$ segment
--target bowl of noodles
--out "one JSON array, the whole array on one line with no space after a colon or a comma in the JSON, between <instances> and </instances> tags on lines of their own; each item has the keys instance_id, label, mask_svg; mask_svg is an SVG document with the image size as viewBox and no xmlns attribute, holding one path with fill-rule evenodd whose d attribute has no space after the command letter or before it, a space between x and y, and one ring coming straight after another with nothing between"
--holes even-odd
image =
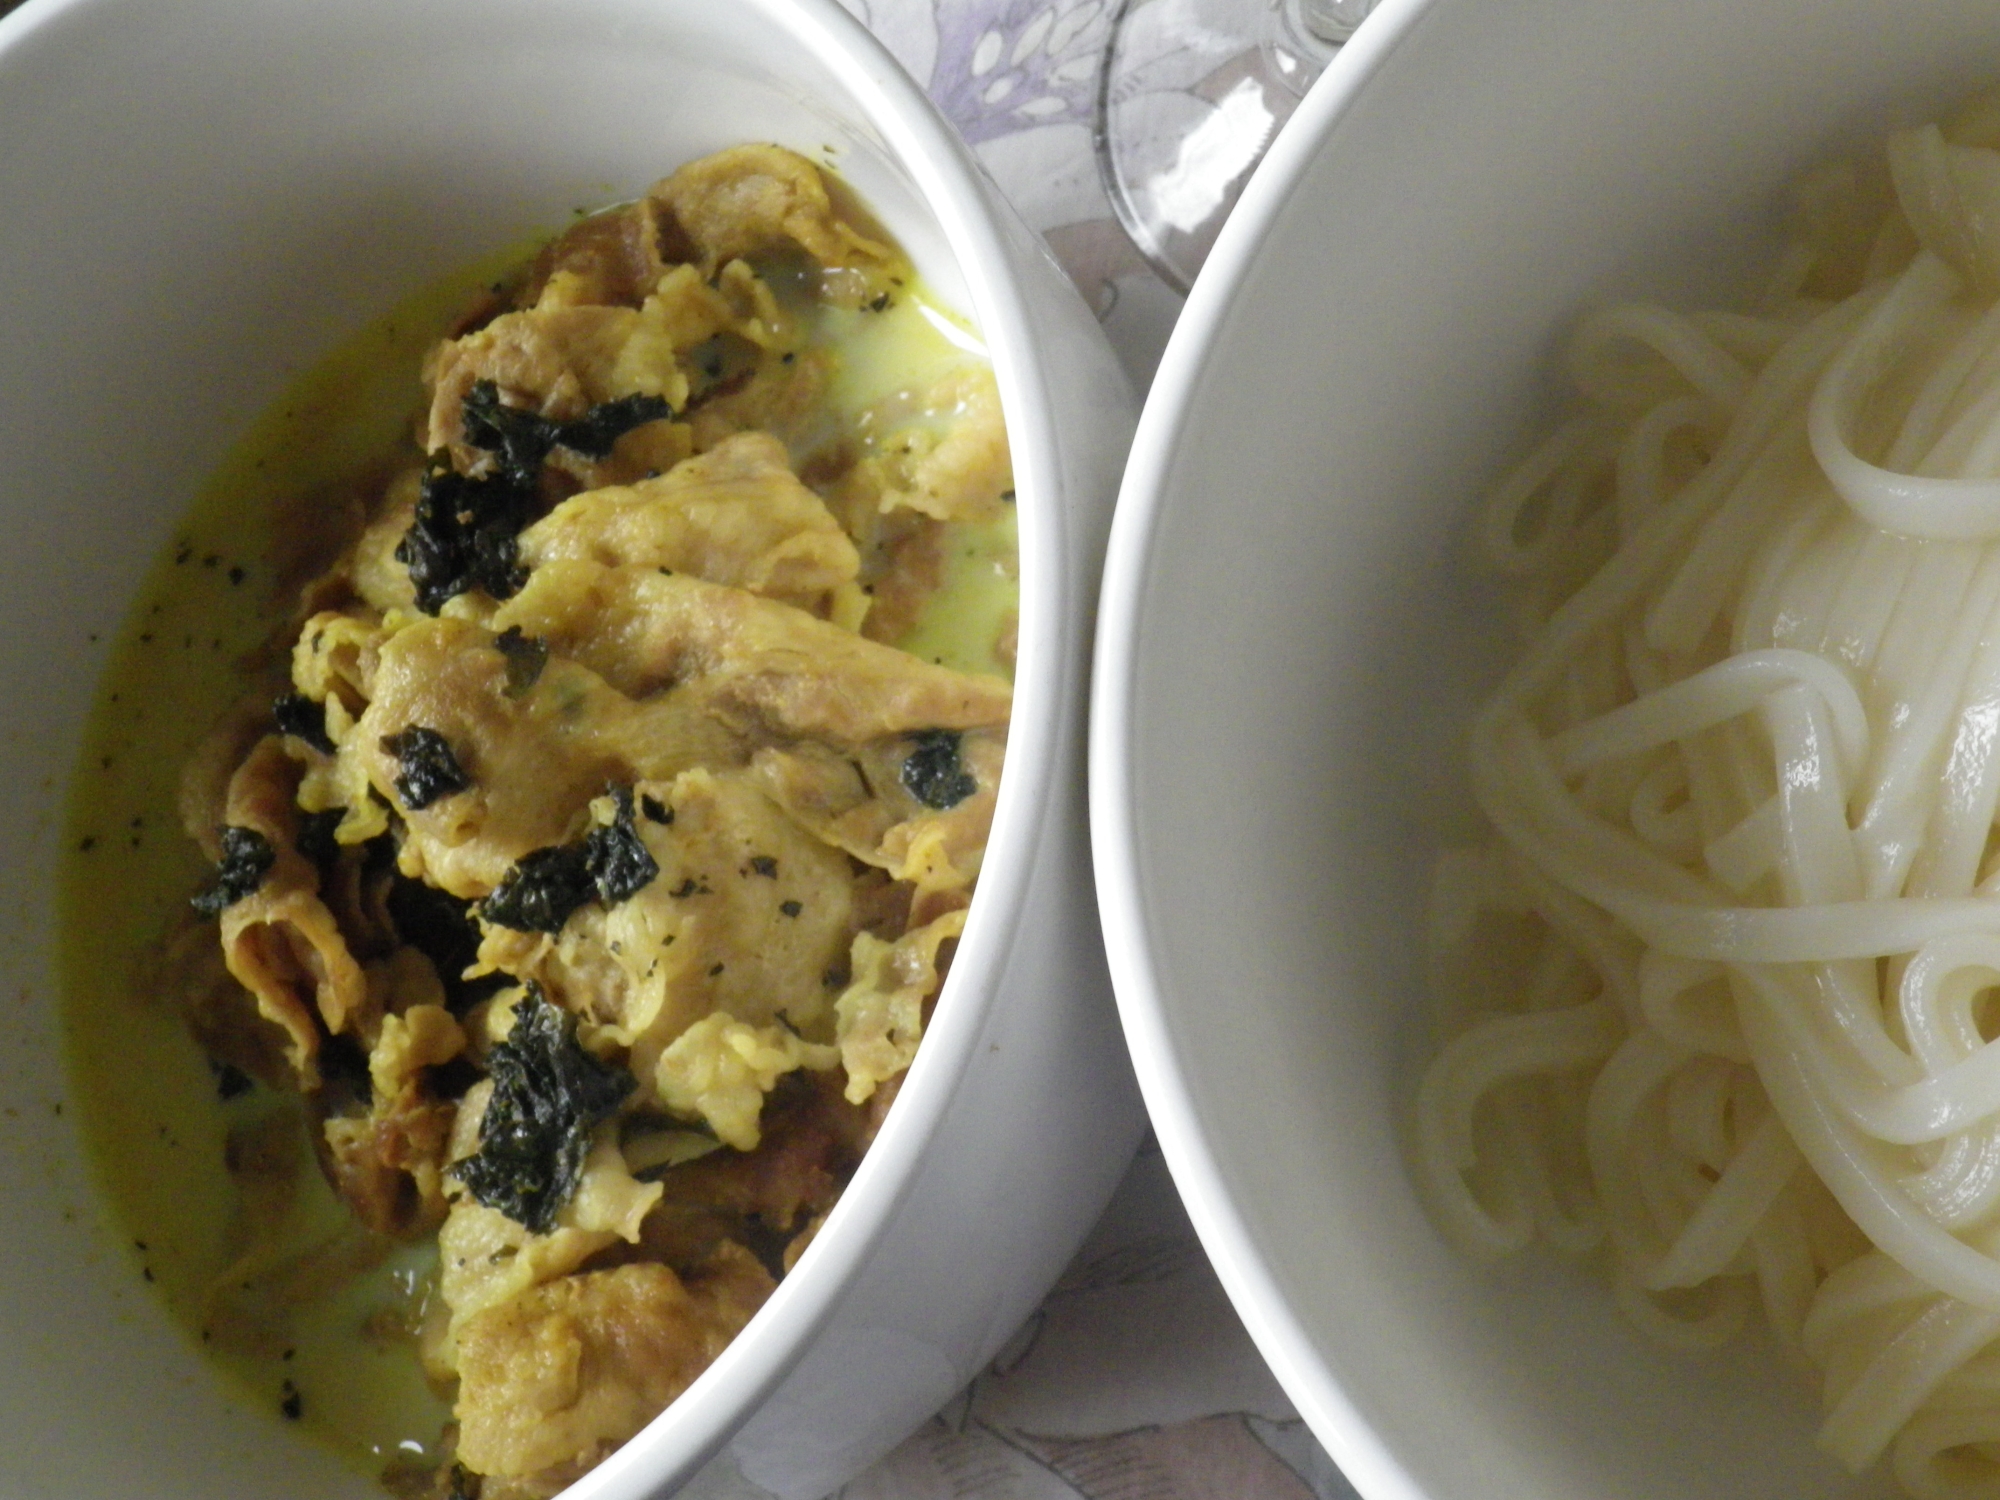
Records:
<instances>
[{"instance_id":1,"label":"bowl of noodles","mask_svg":"<svg viewBox=\"0 0 2000 1500\"><path fill-rule=\"evenodd\" d=\"M1 1489L14 1496L639 1497L702 1481L818 1498L895 1444L975 1374L1049 1286L1107 1199L1140 1133L1089 900L1081 738L1088 610L1132 400L1091 314L910 79L839 5L817 0L319 5L35 0L0 20L0 127L7 135L0 282L21 314L4 375L8 736L7 1010L0 1104L5 1184Z\"/></svg>"},{"instance_id":2,"label":"bowl of noodles","mask_svg":"<svg viewBox=\"0 0 2000 1500\"><path fill-rule=\"evenodd\" d=\"M2000 221L2000 42L1979 6L1390 3L1336 61L1259 171L1190 301L1143 414L1107 564L1093 711L1093 810L1099 884L1122 1013L1153 1119L1191 1212L1257 1342L1335 1460L1368 1498L1989 1495L2000 1482L2000 1056L1994 549L2000 541L2000 334L1993 229Z\"/></svg>"}]
</instances>

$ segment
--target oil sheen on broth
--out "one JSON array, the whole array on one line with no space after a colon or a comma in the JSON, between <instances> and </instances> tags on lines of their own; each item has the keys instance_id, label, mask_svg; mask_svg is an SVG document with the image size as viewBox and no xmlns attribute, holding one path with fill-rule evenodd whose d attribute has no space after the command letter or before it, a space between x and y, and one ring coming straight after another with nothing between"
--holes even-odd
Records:
<instances>
[{"instance_id":1,"label":"oil sheen on broth","mask_svg":"<svg viewBox=\"0 0 2000 1500\"><path fill-rule=\"evenodd\" d=\"M441 1439L453 1407L426 1378L415 1347L423 1323L440 1318L436 1232L399 1242L357 1232L354 1214L318 1168L302 1097L211 1060L188 1030L164 946L211 867L179 825L181 770L247 687L269 679L270 643L296 619L300 586L323 569L344 538L318 521L340 496L379 494L387 455L405 449L425 353L487 290L519 285L520 248L416 295L307 370L229 455L151 572L108 660L72 786L62 893L68 1056L94 1158L137 1268L214 1361L276 1420L296 1421L371 1475L399 1469L411 1484L452 1457ZM789 428L788 457L816 487L837 489L851 465L926 433L939 443L992 386L978 338L932 298L893 251L867 287L836 288L809 254L749 255L796 331L796 353L823 362L826 376L811 414ZM887 577L893 644L935 666L987 680L1010 678L1016 589L1013 507L1004 503L975 516L910 521L902 571L922 574L916 586ZM717 1122L684 1102L678 1119L655 1101L637 1147L630 1118L620 1128L642 1179L733 1148L719 1143ZM574 1475L546 1472L498 1480L524 1494ZM712 450L728 425L718 420L694 444ZM827 1048L837 1043L825 1019L808 1032ZM699 423L704 402L695 394L678 415ZM835 194L844 215L875 232Z\"/></svg>"}]
</instances>

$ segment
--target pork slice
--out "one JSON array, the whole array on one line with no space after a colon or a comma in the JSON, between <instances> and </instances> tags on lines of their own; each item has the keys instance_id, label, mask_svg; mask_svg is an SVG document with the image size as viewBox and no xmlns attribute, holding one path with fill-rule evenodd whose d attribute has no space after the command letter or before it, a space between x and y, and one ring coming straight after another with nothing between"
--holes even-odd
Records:
<instances>
[{"instance_id":1,"label":"pork slice","mask_svg":"<svg viewBox=\"0 0 2000 1500\"><path fill-rule=\"evenodd\" d=\"M932 906L942 892L968 892L979 872L992 821L1005 754L1005 729L966 730L955 738L890 736L842 751L812 743L764 747L754 755L751 774L788 816L826 842L912 886L920 906ZM938 775L925 776L926 759L948 754L951 784L940 787ZM932 803L917 795L919 790L932 794Z\"/></svg>"},{"instance_id":2,"label":"pork slice","mask_svg":"<svg viewBox=\"0 0 2000 1500\"><path fill-rule=\"evenodd\" d=\"M558 559L584 559L604 565L663 569L745 589L822 615L830 607L833 590L854 580L860 563L854 548L822 501L793 475L784 447L766 433L742 433L680 463L661 476L634 485L599 488L572 497L521 535L519 556L531 569Z\"/></svg>"},{"instance_id":3,"label":"pork slice","mask_svg":"<svg viewBox=\"0 0 2000 1500\"><path fill-rule=\"evenodd\" d=\"M815 259L823 270L852 273L833 282L842 300L859 303L884 272L891 258L885 245L859 231L836 209L826 181L812 162L776 145L748 144L717 152L686 165L650 189L649 198L662 209L690 243L704 275L712 276L729 261L772 255L795 247Z\"/></svg>"},{"instance_id":4,"label":"pork slice","mask_svg":"<svg viewBox=\"0 0 2000 1500\"><path fill-rule=\"evenodd\" d=\"M687 402L687 384L675 357L678 349L725 327L729 309L719 299L709 318L686 327L685 297L668 306L655 298L640 307L558 306L504 314L477 332L439 346L428 370L433 396L426 425L425 450L449 449L460 472L475 472L491 461L489 453L466 442L463 411L465 399L479 382L491 381L507 404L559 422L580 419L597 403L635 395L659 396L677 411Z\"/></svg>"},{"instance_id":5,"label":"pork slice","mask_svg":"<svg viewBox=\"0 0 2000 1500\"><path fill-rule=\"evenodd\" d=\"M328 1180L371 1233L407 1240L432 1232L443 1222L447 1208L443 1173L458 1108L452 1101L438 1098L430 1086L428 1070L459 1056L466 1043L461 1027L441 1004L442 990L426 958L410 949L403 949L386 962L371 967L370 977L385 990L426 989L434 996L384 1016L368 1062L370 1097L365 1108L322 1119L320 1154Z\"/></svg>"},{"instance_id":6,"label":"pork slice","mask_svg":"<svg viewBox=\"0 0 2000 1500\"><path fill-rule=\"evenodd\" d=\"M695 769L666 781L638 781L633 828L657 866L657 874L635 893L608 906L594 901L577 911L551 941L490 930L481 957L542 986L549 997L599 1026L607 1039L629 1050L631 1071L650 1080L662 1051L693 1023L719 1010L753 1026L789 1023L808 1029L825 1014L829 998L824 975L845 955L853 925L853 873L847 858L790 821L744 771Z\"/></svg>"},{"instance_id":7,"label":"pork slice","mask_svg":"<svg viewBox=\"0 0 2000 1500\"><path fill-rule=\"evenodd\" d=\"M927 729L959 730L1005 724L1011 705L1011 688L1000 679L950 670L872 641L788 605L690 577L575 560L548 563L494 616L495 627L517 626L595 671L633 698L680 686L699 699L706 711L752 741L818 740L843 747Z\"/></svg>"},{"instance_id":8,"label":"pork slice","mask_svg":"<svg viewBox=\"0 0 2000 1500\"><path fill-rule=\"evenodd\" d=\"M552 283L560 288L563 300L571 305L640 306L666 268L661 252L657 213L651 204L643 201L612 208L583 218L552 240L537 256L520 299L530 305L542 302Z\"/></svg>"},{"instance_id":9,"label":"pork slice","mask_svg":"<svg viewBox=\"0 0 2000 1500\"><path fill-rule=\"evenodd\" d=\"M231 780L225 811L226 824L258 834L268 846L273 860L256 889L221 910L221 943L229 971L254 999L260 1015L287 1033L286 1055L303 1089L318 1087L319 1022L330 1033L371 1037L376 1016L369 1008L368 986L333 915L318 895L318 872L296 849L298 825L293 799L301 772L274 735L257 743Z\"/></svg>"},{"instance_id":10,"label":"pork slice","mask_svg":"<svg viewBox=\"0 0 2000 1500\"><path fill-rule=\"evenodd\" d=\"M465 900L485 896L528 852L562 843L579 828L589 802L610 785L650 777L669 778L691 765L740 763L745 757L736 736L688 702L635 704L587 667L552 654L531 684L509 678L509 658L497 647L494 634L466 621L444 618L411 624L383 644L374 679L374 698L340 751L358 759L369 784L401 811L407 825L401 867ZM446 745L466 784L427 799L411 797L399 736L414 728L434 733Z\"/></svg>"},{"instance_id":11,"label":"pork slice","mask_svg":"<svg viewBox=\"0 0 2000 1500\"><path fill-rule=\"evenodd\" d=\"M473 1471L505 1478L528 1477L547 1469L569 1474L597 1460L635 1434L699 1375L743 1327L773 1289L772 1279L752 1255L725 1242L702 1269L684 1279L665 1266L642 1261L547 1282L469 1319L459 1334L458 1459Z\"/></svg>"}]
</instances>

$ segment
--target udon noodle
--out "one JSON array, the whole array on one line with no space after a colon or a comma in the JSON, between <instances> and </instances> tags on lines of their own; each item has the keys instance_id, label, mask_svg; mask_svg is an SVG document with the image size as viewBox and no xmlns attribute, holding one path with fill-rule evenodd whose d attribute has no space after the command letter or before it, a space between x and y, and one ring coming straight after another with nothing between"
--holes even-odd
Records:
<instances>
[{"instance_id":1,"label":"udon noodle","mask_svg":"<svg viewBox=\"0 0 2000 1500\"><path fill-rule=\"evenodd\" d=\"M1648 1331L1686 1346L1723 1342L1757 1309L1823 1383L1825 1448L1857 1470L1884 1455L1919 1497L2000 1494L2000 565L2000 101L1889 138L1884 159L1825 169L1801 187L1801 232L1756 315L1617 306L1584 319L1572 354L1581 407L1497 489L1479 522L1485 549L1520 584L1529 644L1473 728L1474 791L1495 838L1440 862L1433 913L1436 982L1457 1008L1418 1097L1416 1154L1441 1224L1475 1252L1504 1254L1538 1238L1575 1253L1606 1246L1619 1302Z\"/></svg>"}]
</instances>

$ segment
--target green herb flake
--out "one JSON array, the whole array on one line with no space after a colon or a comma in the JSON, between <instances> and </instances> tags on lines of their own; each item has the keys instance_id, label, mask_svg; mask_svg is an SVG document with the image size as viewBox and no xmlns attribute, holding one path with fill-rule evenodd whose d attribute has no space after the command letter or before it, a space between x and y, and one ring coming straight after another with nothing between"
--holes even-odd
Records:
<instances>
[{"instance_id":1,"label":"green herb flake","mask_svg":"<svg viewBox=\"0 0 2000 1500\"><path fill-rule=\"evenodd\" d=\"M526 636L518 626L510 626L495 638L494 646L506 660L506 696L511 699L523 698L532 689L544 670L549 656L549 648L546 640Z\"/></svg>"},{"instance_id":2,"label":"green herb flake","mask_svg":"<svg viewBox=\"0 0 2000 1500\"><path fill-rule=\"evenodd\" d=\"M578 1186L594 1127L616 1111L636 1083L625 1070L601 1062L576 1041L574 1017L547 1002L538 986L532 983L516 1008L510 1034L490 1050L488 1067L495 1086L481 1122L479 1151L449 1169L477 1200L538 1234L547 1234Z\"/></svg>"},{"instance_id":3,"label":"green herb flake","mask_svg":"<svg viewBox=\"0 0 2000 1500\"><path fill-rule=\"evenodd\" d=\"M247 827L227 826L221 830L222 857L208 887L191 899L191 904L204 915L213 916L255 892L276 860L276 852L263 834Z\"/></svg>"},{"instance_id":4,"label":"green herb flake","mask_svg":"<svg viewBox=\"0 0 2000 1500\"><path fill-rule=\"evenodd\" d=\"M659 868L634 826L634 796L629 786L612 790L616 811L612 824L593 828L585 839L586 867L604 904L611 905L629 899L658 876Z\"/></svg>"},{"instance_id":5,"label":"green herb flake","mask_svg":"<svg viewBox=\"0 0 2000 1500\"><path fill-rule=\"evenodd\" d=\"M611 824L595 826L579 841L535 850L522 857L481 905L480 912L487 922L519 931L558 933L575 910L595 899L608 906L628 899L656 878L660 869L634 827L635 799L629 786L611 789L617 811Z\"/></svg>"},{"instance_id":6,"label":"green herb flake","mask_svg":"<svg viewBox=\"0 0 2000 1500\"><path fill-rule=\"evenodd\" d=\"M538 499L532 484L520 482L506 473L472 479L453 470L448 453L434 453L423 477L413 522L393 554L407 569L421 610L435 616L449 599L476 589L497 600L511 598L527 580L518 558L518 534L533 518Z\"/></svg>"},{"instance_id":7,"label":"green herb flake","mask_svg":"<svg viewBox=\"0 0 2000 1500\"><path fill-rule=\"evenodd\" d=\"M585 848L581 843L539 848L523 856L480 905L480 915L489 923L516 931L558 933L571 915L596 895Z\"/></svg>"},{"instance_id":8,"label":"green herb flake","mask_svg":"<svg viewBox=\"0 0 2000 1500\"><path fill-rule=\"evenodd\" d=\"M412 725L395 734L382 737L381 748L397 759L399 769L392 782L406 811L420 811L442 798L466 790L473 784L444 736L434 729Z\"/></svg>"},{"instance_id":9,"label":"green herb flake","mask_svg":"<svg viewBox=\"0 0 2000 1500\"><path fill-rule=\"evenodd\" d=\"M561 423L531 411L506 405L492 380L476 381L462 403L463 427L466 443L496 454L502 473L519 482L532 483L549 452L559 445L590 458L605 458L623 434L649 422L673 417L672 405L658 395L634 394L599 403L579 419Z\"/></svg>"},{"instance_id":10,"label":"green herb flake","mask_svg":"<svg viewBox=\"0 0 2000 1500\"><path fill-rule=\"evenodd\" d=\"M476 382L461 401L461 425L466 444L495 454L501 475L515 484L532 484L549 451L555 444L558 424L536 412L504 404L495 381L486 378Z\"/></svg>"},{"instance_id":11,"label":"green herb flake","mask_svg":"<svg viewBox=\"0 0 2000 1500\"><path fill-rule=\"evenodd\" d=\"M915 747L904 762L900 775L905 790L920 803L935 810L949 810L978 790L977 779L964 769L960 758L961 738L956 731L933 729L918 732L910 736Z\"/></svg>"},{"instance_id":12,"label":"green herb flake","mask_svg":"<svg viewBox=\"0 0 2000 1500\"><path fill-rule=\"evenodd\" d=\"M325 710L323 704L301 693L291 692L279 696L273 703L273 714L280 733L296 738L310 747L329 756L337 751L325 727Z\"/></svg>"}]
</instances>

